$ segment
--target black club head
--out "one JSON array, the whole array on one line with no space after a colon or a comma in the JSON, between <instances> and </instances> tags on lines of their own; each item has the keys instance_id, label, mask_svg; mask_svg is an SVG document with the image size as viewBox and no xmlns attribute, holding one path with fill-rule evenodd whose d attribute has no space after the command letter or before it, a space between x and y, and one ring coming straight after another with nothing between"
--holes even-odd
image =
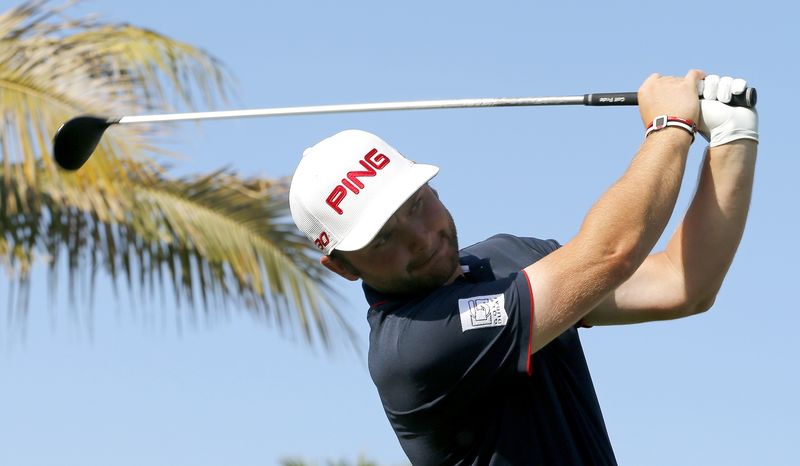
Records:
<instances>
[{"instance_id":1,"label":"black club head","mask_svg":"<svg viewBox=\"0 0 800 466\"><path fill-rule=\"evenodd\" d=\"M97 146L105 130L114 122L107 119L91 116L81 116L72 119L63 124L56 132L53 142L53 152L54 158L58 165L66 170L77 170L87 161Z\"/></svg>"}]
</instances>

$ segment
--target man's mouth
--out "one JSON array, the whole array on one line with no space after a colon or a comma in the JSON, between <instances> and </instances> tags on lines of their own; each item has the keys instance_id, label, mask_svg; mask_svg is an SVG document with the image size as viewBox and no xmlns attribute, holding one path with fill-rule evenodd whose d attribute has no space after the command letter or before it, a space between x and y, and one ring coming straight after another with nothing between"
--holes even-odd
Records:
<instances>
[{"instance_id":1,"label":"man's mouth","mask_svg":"<svg viewBox=\"0 0 800 466\"><path fill-rule=\"evenodd\" d=\"M441 254L442 250L447 248L449 244L448 238L443 235L439 235L437 244L433 247L429 253L426 253L425 259L411 263L407 269L409 273L412 273L428 266L433 261L437 259Z\"/></svg>"}]
</instances>

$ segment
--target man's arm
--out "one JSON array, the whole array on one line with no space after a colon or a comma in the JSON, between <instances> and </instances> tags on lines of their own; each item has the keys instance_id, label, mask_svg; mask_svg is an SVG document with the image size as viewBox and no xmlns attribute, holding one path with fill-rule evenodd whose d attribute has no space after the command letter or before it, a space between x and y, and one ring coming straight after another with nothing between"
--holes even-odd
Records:
<instances>
[{"instance_id":1,"label":"man's arm","mask_svg":"<svg viewBox=\"0 0 800 466\"><path fill-rule=\"evenodd\" d=\"M633 276L612 293L594 310L582 320L589 325L625 324L682 317L705 311L711 306L733 259L744 230L751 196L755 165L757 144L751 140L738 140L721 146L710 148L704 159L699 184L693 200L682 222L669 241L665 251L649 256Z\"/></svg>"},{"instance_id":2,"label":"man's arm","mask_svg":"<svg viewBox=\"0 0 800 466\"><path fill-rule=\"evenodd\" d=\"M524 270L530 280L534 309L531 338L533 351L538 350L582 318L613 290L620 286L639 268L662 233L675 205L692 136L680 128L667 127L647 137L625 174L599 199L586 216L579 232L570 242ZM690 71L685 78L673 78L654 75L647 79L639 91L639 107L643 121L646 125L657 116L665 114L697 121L699 116L698 81L704 77L702 72Z\"/></svg>"},{"instance_id":3,"label":"man's arm","mask_svg":"<svg viewBox=\"0 0 800 466\"><path fill-rule=\"evenodd\" d=\"M743 233L750 202L756 159L758 117L753 109L723 105L735 94L743 92L746 87L746 81L727 77L721 78L711 75L705 81L704 100L701 105L700 130L710 142L710 148L705 155L698 187L688 211L663 252L648 257L632 277L612 293L594 310L582 320L587 325L625 324L682 317L702 312L710 308L730 266Z\"/></svg>"}]
</instances>

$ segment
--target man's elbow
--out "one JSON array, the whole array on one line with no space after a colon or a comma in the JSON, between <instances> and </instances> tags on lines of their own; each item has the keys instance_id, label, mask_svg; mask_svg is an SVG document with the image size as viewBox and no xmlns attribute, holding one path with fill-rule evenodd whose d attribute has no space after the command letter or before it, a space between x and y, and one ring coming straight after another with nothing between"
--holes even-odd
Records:
<instances>
[{"instance_id":1,"label":"man's elbow","mask_svg":"<svg viewBox=\"0 0 800 466\"><path fill-rule=\"evenodd\" d=\"M677 274L673 296L677 298L677 307L681 310L677 313L679 317L686 317L703 313L711 309L715 302L722 284L721 282L711 283L707 282L701 283L697 280L682 274Z\"/></svg>"},{"instance_id":2,"label":"man's elbow","mask_svg":"<svg viewBox=\"0 0 800 466\"><path fill-rule=\"evenodd\" d=\"M631 243L628 245L618 245L616 248L606 247L604 251L601 247L597 249L602 252L601 261L608 278L610 282L615 284L615 288L630 278L638 269L648 254L637 244Z\"/></svg>"},{"instance_id":3,"label":"man's elbow","mask_svg":"<svg viewBox=\"0 0 800 466\"><path fill-rule=\"evenodd\" d=\"M670 295L673 299L665 299L659 313L664 320L679 319L696 315L701 314L711 309L715 302L716 298L716 291L709 293L691 293L684 289L679 293L674 293Z\"/></svg>"},{"instance_id":4,"label":"man's elbow","mask_svg":"<svg viewBox=\"0 0 800 466\"><path fill-rule=\"evenodd\" d=\"M688 302L685 307L686 317L703 313L711 309L716 299L716 291L714 293L696 298Z\"/></svg>"}]
</instances>

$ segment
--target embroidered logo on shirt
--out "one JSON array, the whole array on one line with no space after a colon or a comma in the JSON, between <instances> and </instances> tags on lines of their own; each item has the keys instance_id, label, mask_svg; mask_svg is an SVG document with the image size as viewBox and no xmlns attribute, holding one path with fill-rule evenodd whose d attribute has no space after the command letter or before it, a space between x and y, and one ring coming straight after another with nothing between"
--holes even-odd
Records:
<instances>
[{"instance_id":1,"label":"embroidered logo on shirt","mask_svg":"<svg viewBox=\"0 0 800 466\"><path fill-rule=\"evenodd\" d=\"M504 305L504 294L497 294L495 295L477 296L464 299L459 299L459 308L462 332L475 329L490 327L502 326L506 325L508 318Z\"/></svg>"}]
</instances>

